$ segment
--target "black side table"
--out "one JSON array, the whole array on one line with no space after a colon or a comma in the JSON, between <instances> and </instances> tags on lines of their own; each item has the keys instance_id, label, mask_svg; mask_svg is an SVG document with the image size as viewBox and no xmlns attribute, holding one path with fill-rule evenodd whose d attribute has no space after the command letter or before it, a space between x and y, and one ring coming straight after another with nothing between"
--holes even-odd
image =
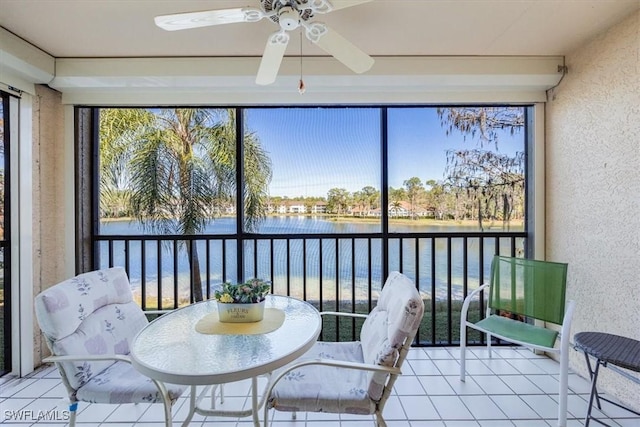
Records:
<instances>
[{"instance_id":1,"label":"black side table","mask_svg":"<svg viewBox=\"0 0 640 427\"><path fill-rule=\"evenodd\" d=\"M591 390L588 409L585 421L585 427L587 427L591 419L603 425L607 426L609 425L591 415L594 397L595 397L598 409L601 409L600 400L606 401L640 416L640 413L598 395L596 386L599 368L601 365L605 367L609 364L640 373L640 341L625 337L606 333L594 332L581 332L574 335L574 344L575 348L584 352L591 380ZM637 382L638 379L620 370L615 371ZM596 358L595 368L592 369L589 356Z\"/></svg>"}]
</instances>

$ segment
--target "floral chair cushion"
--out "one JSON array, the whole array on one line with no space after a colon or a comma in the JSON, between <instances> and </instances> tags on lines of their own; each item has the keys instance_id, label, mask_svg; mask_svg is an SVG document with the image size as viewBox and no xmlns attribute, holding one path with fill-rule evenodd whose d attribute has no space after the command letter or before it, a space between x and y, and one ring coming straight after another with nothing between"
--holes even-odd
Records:
<instances>
[{"instance_id":1,"label":"floral chair cushion","mask_svg":"<svg viewBox=\"0 0 640 427\"><path fill-rule=\"evenodd\" d=\"M424 304L413 282L406 276L396 271L391 272L384 285L376 306L371 312L363 324L360 336L365 363L391 367L395 365L398 358L399 350L407 337L414 335L422 319L424 311ZM368 394L372 400L377 401L381 398L388 374L380 373L369 373Z\"/></svg>"},{"instance_id":2,"label":"floral chair cushion","mask_svg":"<svg viewBox=\"0 0 640 427\"><path fill-rule=\"evenodd\" d=\"M367 394L368 377L365 371L332 367L319 365L309 365L289 372L279 381L272 391L268 403L269 407L282 411L299 411L360 414L372 414L375 410L375 405ZM357 362L363 363L362 349L359 342L317 342L308 352L295 362L320 358Z\"/></svg>"},{"instance_id":3,"label":"floral chair cushion","mask_svg":"<svg viewBox=\"0 0 640 427\"><path fill-rule=\"evenodd\" d=\"M152 380L138 373L130 364L122 362L115 362L103 371L93 376L77 391L76 396L78 400L89 402L118 404L125 403L154 403L163 401L161 395ZM177 399L186 387L166 384L167 390L172 401Z\"/></svg>"},{"instance_id":4,"label":"floral chair cushion","mask_svg":"<svg viewBox=\"0 0 640 427\"><path fill-rule=\"evenodd\" d=\"M79 355L128 354L131 342L136 333L145 326L148 322L143 312L133 300L129 282L123 268L111 268L82 274L52 287L44 291L35 298L36 315L41 329L46 337L48 346L54 355ZM114 363L110 361L100 362L65 362L61 364L69 385L76 390Z\"/></svg>"},{"instance_id":5,"label":"floral chair cushion","mask_svg":"<svg viewBox=\"0 0 640 427\"><path fill-rule=\"evenodd\" d=\"M407 337L413 337L423 316L424 305L419 293L410 279L398 272L392 272L384 286L375 309L370 313L362 327L360 342L317 342L312 349L295 362L318 358L390 366L396 366L400 350ZM361 414L374 414L381 397L389 374L374 374L369 371L316 365L307 365L291 371L276 383L268 399L268 407L283 411L323 412Z\"/></svg>"}]
</instances>

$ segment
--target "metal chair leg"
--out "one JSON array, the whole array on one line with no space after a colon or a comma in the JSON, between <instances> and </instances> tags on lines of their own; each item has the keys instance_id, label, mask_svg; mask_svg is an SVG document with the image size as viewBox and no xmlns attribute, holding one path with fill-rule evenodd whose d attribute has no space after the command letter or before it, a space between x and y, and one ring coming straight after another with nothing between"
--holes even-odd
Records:
<instances>
[{"instance_id":1,"label":"metal chair leg","mask_svg":"<svg viewBox=\"0 0 640 427\"><path fill-rule=\"evenodd\" d=\"M376 411L375 415L376 419L376 426L379 427L387 427L387 424L382 415L380 412L381 411Z\"/></svg>"},{"instance_id":2,"label":"metal chair leg","mask_svg":"<svg viewBox=\"0 0 640 427\"><path fill-rule=\"evenodd\" d=\"M465 319L461 318L460 331L460 381L464 382L466 373L466 337L467 327L465 321ZM461 316L465 316L464 312Z\"/></svg>"},{"instance_id":3,"label":"metal chair leg","mask_svg":"<svg viewBox=\"0 0 640 427\"><path fill-rule=\"evenodd\" d=\"M568 338L563 337L561 344L560 357L559 389L558 400L558 427L566 427L567 423L568 390L568 382L569 360L568 350L569 346Z\"/></svg>"},{"instance_id":4,"label":"metal chair leg","mask_svg":"<svg viewBox=\"0 0 640 427\"><path fill-rule=\"evenodd\" d=\"M71 402L69 406L70 417L69 420L69 427L75 427L76 425L76 418L77 414L78 402Z\"/></svg>"}]
</instances>

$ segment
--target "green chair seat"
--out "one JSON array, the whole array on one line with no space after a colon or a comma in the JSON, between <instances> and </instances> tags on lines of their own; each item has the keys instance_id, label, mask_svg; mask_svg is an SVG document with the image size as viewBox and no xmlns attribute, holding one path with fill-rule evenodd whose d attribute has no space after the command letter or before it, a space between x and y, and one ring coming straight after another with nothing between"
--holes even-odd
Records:
<instances>
[{"instance_id":1,"label":"green chair seat","mask_svg":"<svg viewBox=\"0 0 640 427\"><path fill-rule=\"evenodd\" d=\"M569 347L569 339L575 302L570 300L566 305L566 292L567 264L554 262L496 255L493 259L489 281L476 289L464 299L461 311L460 334L460 380L465 381L466 367L467 326L499 339L542 351L559 354L560 368L558 398L558 427L566 427L567 423ZM487 317L474 324L468 320L468 311L472 300L479 299L481 307L485 289L488 293L487 310ZM529 323L498 315L495 313L508 313L520 319L536 320L560 326L560 331L549 329ZM491 356L491 339L487 336L487 347ZM560 339L559 346L555 347L556 338Z\"/></svg>"},{"instance_id":2,"label":"green chair seat","mask_svg":"<svg viewBox=\"0 0 640 427\"><path fill-rule=\"evenodd\" d=\"M546 347L553 347L557 338L558 332L542 327L501 316L496 315L492 315L474 324L475 328L479 328L494 335L502 337L506 339Z\"/></svg>"}]
</instances>

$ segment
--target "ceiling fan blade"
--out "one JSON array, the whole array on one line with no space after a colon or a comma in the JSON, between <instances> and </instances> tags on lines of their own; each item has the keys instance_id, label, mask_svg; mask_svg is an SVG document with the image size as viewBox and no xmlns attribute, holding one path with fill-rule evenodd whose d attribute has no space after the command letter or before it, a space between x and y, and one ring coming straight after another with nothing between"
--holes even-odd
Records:
<instances>
[{"instance_id":1,"label":"ceiling fan blade","mask_svg":"<svg viewBox=\"0 0 640 427\"><path fill-rule=\"evenodd\" d=\"M332 11L346 8L366 3L372 2L374 0L330 0L330 2L332 6Z\"/></svg>"},{"instance_id":2,"label":"ceiling fan blade","mask_svg":"<svg viewBox=\"0 0 640 427\"><path fill-rule=\"evenodd\" d=\"M312 9L313 13L318 13L323 14L328 13L332 11L346 8L373 1L374 0L309 0L300 7Z\"/></svg>"},{"instance_id":3,"label":"ceiling fan blade","mask_svg":"<svg viewBox=\"0 0 640 427\"><path fill-rule=\"evenodd\" d=\"M248 8L232 8L234 9L213 10L209 11L182 13L168 15L158 16L154 18L155 24L159 27L165 30L170 31L187 29L241 22L254 22L261 19L267 15L258 9Z\"/></svg>"},{"instance_id":4,"label":"ceiling fan blade","mask_svg":"<svg viewBox=\"0 0 640 427\"><path fill-rule=\"evenodd\" d=\"M308 38L326 52L330 54L353 71L357 73L363 73L369 70L374 64L375 60L339 34L334 30L321 23L315 22L310 24L306 28L306 34Z\"/></svg>"},{"instance_id":5,"label":"ceiling fan blade","mask_svg":"<svg viewBox=\"0 0 640 427\"><path fill-rule=\"evenodd\" d=\"M256 78L256 83L260 85L267 85L273 83L276 78L285 52L290 38L287 32L282 30L271 35L268 40L264 51Z\"/></svg>"}]
</instances>

